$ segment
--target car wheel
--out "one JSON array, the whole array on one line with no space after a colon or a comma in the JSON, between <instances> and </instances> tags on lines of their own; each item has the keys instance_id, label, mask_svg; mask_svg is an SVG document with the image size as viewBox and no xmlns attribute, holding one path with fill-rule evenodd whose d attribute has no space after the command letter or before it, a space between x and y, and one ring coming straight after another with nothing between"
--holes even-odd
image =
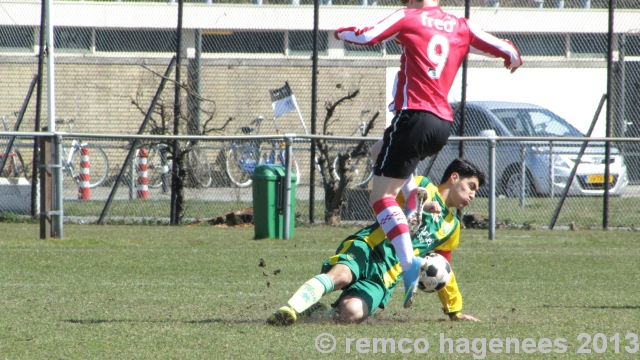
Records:
<instances>
[{"instance_id":1,"label":"car wheel","mask_svg":"<svg viewBox=\"0 0 640 360\"><path fill-rule=\"evenodd\" d=\"M503 189L502 193L509 198L520 198L522 191L522 183L521 172L517 171L509 171L505 174L502 185ZM534 196L533 186L530 178L527 173L525 181L525 196L528 197Z\"/></svg>"}]
</instances>

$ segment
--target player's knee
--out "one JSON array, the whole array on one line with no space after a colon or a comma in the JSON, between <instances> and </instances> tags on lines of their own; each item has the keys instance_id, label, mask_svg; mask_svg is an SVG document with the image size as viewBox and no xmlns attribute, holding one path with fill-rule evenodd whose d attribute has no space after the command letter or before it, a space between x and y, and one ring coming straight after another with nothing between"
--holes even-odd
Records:
<instances>
[{"instance_id":1,"label":"player's knee","mask_svg":"<svg viewBox=\"0 0 640 360\"><path fill-rule=\"evenodd\" d=\"M368 316L369 311L366 303L361 299L356 297L352 297L343 300L340 304L338 311L338 318L340 322L347 323L359 323L365 320Z\"/></svg>"}]
</instances>

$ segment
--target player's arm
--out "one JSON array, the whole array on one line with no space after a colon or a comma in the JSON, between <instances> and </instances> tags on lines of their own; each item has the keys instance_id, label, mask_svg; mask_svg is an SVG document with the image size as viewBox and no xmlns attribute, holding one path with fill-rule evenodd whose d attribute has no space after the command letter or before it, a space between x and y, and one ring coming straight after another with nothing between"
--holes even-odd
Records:
<instances>
[{"instance_id":1,"label":"player's arm","mask_svg":"<svg viewBox=\"0 0 640 360\"><path fill-rule=\"evenodd\" d=\"M455 274L452 270L450 280L444 288L437 292L439 298L442 304L443 308L443 312L451 318L456 316L461 312L463 305L462 296L458 288L457 282L455 276Z\"/></svg>"},{"instance_id":2,"label":"player's arm","mask_svg":"<svg viewBox=\"0 0 640 360\"><path fill-rule=\"evenodd\" d=\"M431 201L429 202L425 202L423 206L423 211L430 213L437 214L441 213L442 209L438 201Z\"/></svg>"},{"instance_id":3,"label":"player's arm","mask_svg":"<svg viewBox=\"0 0 640 360\"><path fill-rule=\"evenodd\" d=\"M504 60L504 66L513 72L524 63L519 52L515 45L509 40L500 39L484 31L470 22L467 22L470 30L470 52L476 54L492 57L501 58Z\"/></svg>"},{"instance_id":4,"label":"player's arm","mask_svg":"<svg viewBox=\"0 0 640 360\"><path fill-rule=\"evenodd\" d=\"M454 272L452 271L449 283L441 290L437 293L443 306L443 310L446 315L448 315L451 321L479 321L478 319L470 315L462 313L462 296L458 288Z\"/></svg>"},{"instance_id":5,"label":"player's arm","mask_svg":"<svg viewBox=\"0 0 640 360\"><path fill-rule=\"evenodd\" d=\"M394 39L400 29L401 28L404 16L404 10L400 9L381 21L377 24L373 26L361 28L351 27L339 28L334 33L334 38L351 43L361 45L368 45L372 46L381 43L382 41Z\"/></svg>"}]
</instances>

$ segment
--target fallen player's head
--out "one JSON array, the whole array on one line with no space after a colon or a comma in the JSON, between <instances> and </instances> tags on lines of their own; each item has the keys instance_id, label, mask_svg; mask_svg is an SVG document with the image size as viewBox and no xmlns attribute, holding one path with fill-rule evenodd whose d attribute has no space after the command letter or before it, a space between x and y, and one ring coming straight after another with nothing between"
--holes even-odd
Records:
<instances>
[{"instance_id":1,"label":"fallen player's head","mask_svg":"<svg viewBox=\"0 0 640 360\"><path fill-rule=\"evenodd\" d=\"M440 187L444 187L449 190L446 200L447 206L452 206L456 208L461 209L468 205L475 197L475 193L480 187L484 185L486 177L485 173L474 164L466 160L458 158L452 161L445 171L440 182Z\"/></svg>"}]
</instances>

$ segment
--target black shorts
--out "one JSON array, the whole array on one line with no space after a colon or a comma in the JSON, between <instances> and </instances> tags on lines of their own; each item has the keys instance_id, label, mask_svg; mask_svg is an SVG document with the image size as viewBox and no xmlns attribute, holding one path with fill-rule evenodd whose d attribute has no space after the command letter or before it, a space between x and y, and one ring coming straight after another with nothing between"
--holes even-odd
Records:
<instances>
[{"instance_id":1,"label":"black shorts","mask_svg":"<svg viewBox=\"0 0 640 360\"><path fill-rule=\"evenodd\" d=\"M391 124L384 132L382 148L377 158L374 168L374 175L403 179L407 179L415 170L419 161L440 151L446 143L450 132L451 122L443 120L431 113L419 110L401 110L393 119Z\"/></svg>"}]
</instances>

